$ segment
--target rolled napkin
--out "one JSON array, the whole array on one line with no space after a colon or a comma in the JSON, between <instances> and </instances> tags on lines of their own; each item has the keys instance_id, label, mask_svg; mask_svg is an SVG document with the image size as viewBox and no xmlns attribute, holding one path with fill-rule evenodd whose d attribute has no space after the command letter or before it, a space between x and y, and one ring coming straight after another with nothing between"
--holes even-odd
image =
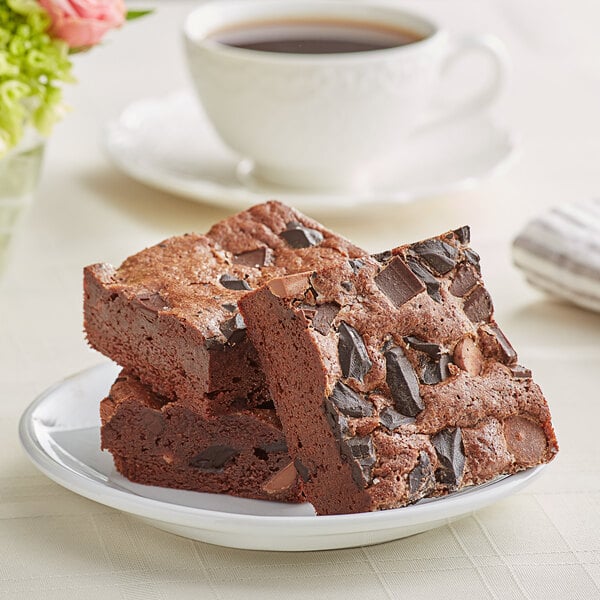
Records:
<instances>
[{"instance_id":1,"label":"rolled napkin","mask_svg":"<svg viewBox=\"0 0 600 600\"><path fill-rule=\"evenodd\" d=\"M513 242L512 253L514 264L524 272L528 282L539 289L585 308L600 312L600 198L566 205L554 208L530 221Z\"/></svg>"}]
</instances>

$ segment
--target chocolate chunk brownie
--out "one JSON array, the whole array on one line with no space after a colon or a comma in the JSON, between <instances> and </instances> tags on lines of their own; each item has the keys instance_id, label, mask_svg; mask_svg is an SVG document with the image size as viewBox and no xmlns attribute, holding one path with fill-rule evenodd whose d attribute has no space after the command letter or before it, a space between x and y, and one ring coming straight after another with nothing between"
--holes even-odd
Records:
<instances>
[{"instance_id":1,"label":"chocolate chunk brownie","mask_svg":"<svg viewBox=\"0 0 600 600\"><path fill-rule=\"evenodd\" d=\"M240 305L251 340L259 352L296 469L304 481L304 492L319 514L352 513L400 507L424 497L440 495L552 460L558 449L547 404L530 371L518 365L516 353L493 319L493 303L481 279L478 255L469 247L469 228L464 228L372 257L344 261L272 281L241 298Z\"/></svg>"},{"instance_id":2,"label":"chocolate chunk brownie","mask_svg":"<svg viewBox=\"0 0 600 600\"><path fill-rule=\"evenodd\" d=\"M172 238L130 257L117 269L107 264L91 265L84 270L84 324L89 344L120 364L159 394L183 403L205 416L228 410L232 403L241 402L247 406L268 406L270 401L256 352L247 338L245 324L237 309L238 299L273 277L317 268L321 264L364 256L365 252L294 210L277 202L270 202L254 207L217 224L205 236L192 234Z\"/></svg>"},{"instance_id":3,"label":"chocolate chunk brownie","mask_svg":"<svg viewBox=\"0 0 600 600\"><path fill-rule=\"evenodd\" d=\"M101 402L102 436L102 447L112 452L117 470L132 481L153 485L204 492L231 494L242 497L289 502L302 502L297 474L289 457L281 425L273 409L233 409L218 416L207 419L177 402L172 402L154 393L130 373L123 370L111 388L109 396Z\"/></svg>"}]
</instances>

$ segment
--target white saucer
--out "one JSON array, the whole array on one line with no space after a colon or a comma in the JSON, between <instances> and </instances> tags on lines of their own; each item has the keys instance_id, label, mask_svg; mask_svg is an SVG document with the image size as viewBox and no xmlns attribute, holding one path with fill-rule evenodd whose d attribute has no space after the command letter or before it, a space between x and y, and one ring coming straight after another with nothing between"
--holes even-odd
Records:
<instances>
[{"instance_id":1,"label":"white saucer","mask_svg":"<svg viewBox=\"0 0 600 600\"><path fill-rule=\"evenodd\" d=\"M368 545L394 540L441 526L497 501L521 489L541 472L541 466L442 498L424 501L408 507L372 513L316 517L310 504L294 505L167 489L133 484L115 472L110 454L100 451L98 406L119 371L115 364L103 364L63 380L39 396L24 413L20 422L20 439L33 464L54 481L83 496L134 515L156 527L182 536L215 544L244 549L298 551L333 549Z\"/></svg>"},{"instance_id":2,"label":"white saucer","mask_svg":"<svg viewBox=\"0 0 600 600\"><path fill-rule=\"evenodd\" d=\"M223 145L212 129L191 91L181 91L165 97L143 99L128 106L117 119L107 126L105 138L106 149L116 166L135 179L150 186L194 200L238 209L242 209L270 198L276 198L301 210L324 211L367 203L398 204L473 187L484 178L497 173L514 155L516 143L511 132L495 124L489 115L482 115L437 126L414 136L410 144L410 152L391 162L393 169L378 175L376 183L367 189L339 192L302 191L269 185L252 178L248 165Z\"/></svg>"}]
</instances>

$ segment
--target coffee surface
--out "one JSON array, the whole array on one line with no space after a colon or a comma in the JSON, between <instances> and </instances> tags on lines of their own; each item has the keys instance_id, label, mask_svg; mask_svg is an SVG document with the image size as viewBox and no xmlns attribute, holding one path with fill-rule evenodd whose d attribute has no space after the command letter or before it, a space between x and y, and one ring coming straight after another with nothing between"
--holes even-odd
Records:
<instances>
[{"instance_id":1,"label":"coffee surface","mask_svg":"<svg viewBox=\"0 0 600 600\"><path fill-rule=\"evenodd\" d=\"M233 47L275 53L310 54L331 54L361 52L393 48L420 41L423 37L415 32L386 25L382 23L355 21L331 20L314 20L288 20L257 22L238 25L216 33L212 38L221 43Z\"/></svg>"}]
</instances>

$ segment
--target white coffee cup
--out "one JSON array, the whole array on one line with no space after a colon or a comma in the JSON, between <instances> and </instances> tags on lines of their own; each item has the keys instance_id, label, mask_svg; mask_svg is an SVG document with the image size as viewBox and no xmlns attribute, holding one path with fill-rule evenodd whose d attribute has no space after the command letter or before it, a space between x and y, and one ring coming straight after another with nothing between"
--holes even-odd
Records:
<instances>
[{"instance_id":1,"label":"white coffee cup","mask_svg":"<svg viewBox=\"0 0 600 600\"><path fill-rule=\"evenodd\" d=\"M200 6L187 17L183 28L189 68L195 88L208 117L225 144L245 158L243 165L251 164L253 177L283 186L310 189L352 189L385 162L409 149L411 134L428 123L454 118L486 109L498 96L505 78L507 60L503 45L495 38L485 35L454 38L428 18L391 6L338 1L262 0L222 0ZM218 32L233 27L241 28L260 21L314 19L356 21L400 28L416 33L423 39L406 45L384 49L334 54L291 54L261 51L229 46L218 41ZM472 52L483 53L489 60L491 73L483 87L462 100L442 109L442 81L445 70L462 56Z\"/></svg>"}]
</instances>

